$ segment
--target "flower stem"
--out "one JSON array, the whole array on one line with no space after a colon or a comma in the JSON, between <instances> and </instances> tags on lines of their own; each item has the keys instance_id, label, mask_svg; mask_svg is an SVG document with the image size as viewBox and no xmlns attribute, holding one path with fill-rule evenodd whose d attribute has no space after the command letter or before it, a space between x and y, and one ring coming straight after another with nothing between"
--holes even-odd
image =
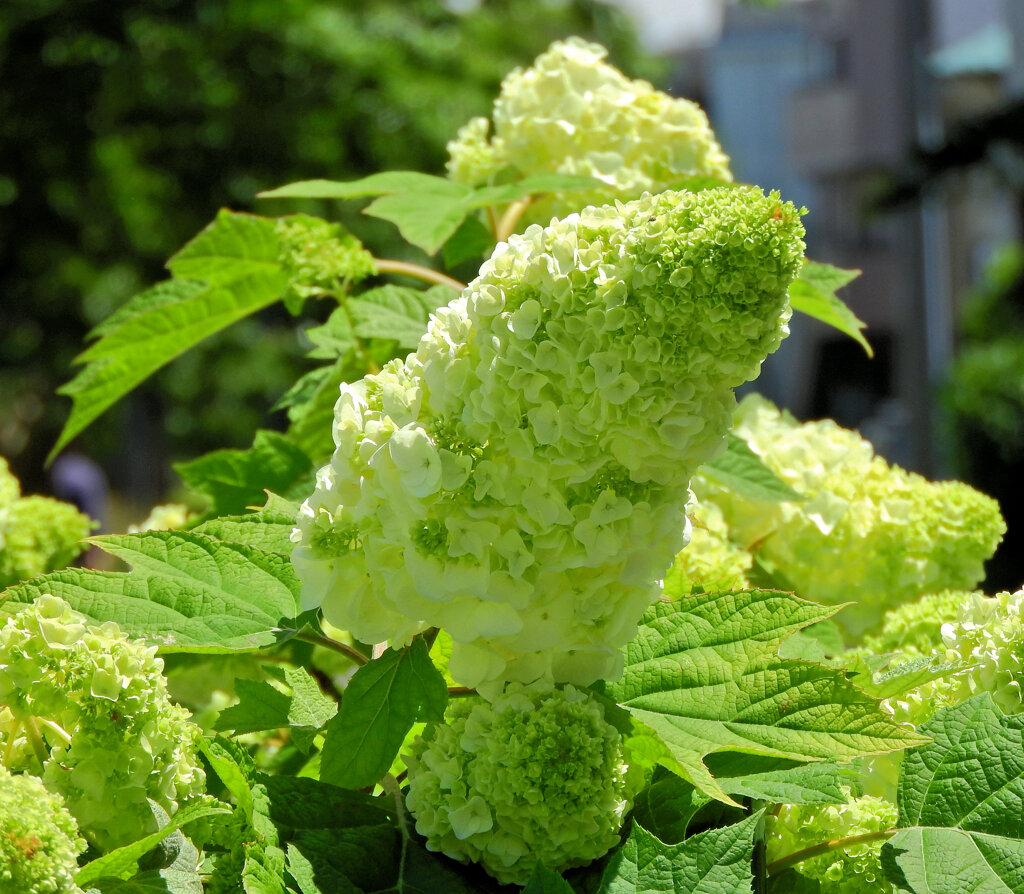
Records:
<instances>
[{"instance_id":1,"label":"flower stem","mask_svg":"<svg viewBox=\"0 0 1024 894\"><path fill-rule=\"evenodd\" d=\"M500 220L495 234L497 241L501 242L507 240L514 231L519 221L523 214L530 205L531 200L528 196L527 198L511 203L505 211Z\"/></svg>"},{"instance_id":2,"label":"flower stem","mask_svg":"<svg viewBox=\"0 0 1024 894\"><path fill-rule=\"evenodd\" d=\"M304 631L297 634L297 638L315 645L319 645L344 655L360 666L368 663L370 659L352 646L309 631Z\"/></svg>"},{"instance_id":3,"label":"flower stem","mask_svg":"<svg viewBox=\"0 0 1024 894\"><path fill-rule=\"evenodd\" d=\"M23 723L23 727L37 759L41 767L44 766L49 758L49 753L32 716L24 717Z\"/></svg>"},{"instance_id":4,"label":"flower stem","mask_svg":"<svg viewBox=\"0 0 1024 894\"><path fill-rule=\"evenodd\" d=\"M774 861L767 866L767 872L769 876L778 875L793 866L805 861L837 849L843 849L848 847L880 840L886 840L896 833L898 829L894 828L875 832L829 840L793 853L783 858Z\"/></svg>"},{"instance_id":5,"label":"flower stem","mask_svg":"<svg viewBox=\"0 0 1024 894\"><path fill-rule=\"evenodd\" d=\"M466 287L463 283L438 271L418 264L396 260L373 258L378 273L389 273L402 274L436 284L448 286L460 292Z\"/></svg>"},{"instance_id":6,"label":"flower stem","mask_svg":"<svg viewBox=\"0 0 1024 894\"><path fill-rule=\"evenodd\" d=\"M448 692L449 698L459 698L472 697L478 695L477 691L473 688L461 686L448 687Z\"/></svg>"}]
</instances>

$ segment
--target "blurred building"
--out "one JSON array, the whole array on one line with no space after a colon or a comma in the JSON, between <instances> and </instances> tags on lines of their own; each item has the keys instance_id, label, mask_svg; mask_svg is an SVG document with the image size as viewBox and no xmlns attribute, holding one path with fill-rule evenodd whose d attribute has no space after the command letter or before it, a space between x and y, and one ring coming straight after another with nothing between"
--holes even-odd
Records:
<instances>
[{"instance_id":1,"label":"blurred building","mask_svg":"<svg viewBox=\"0 0 1024 894\"><path fill-rule=\"evenodd\" d=\"M678 48L678 91L702 100L741 180L780 190L785 197L808 206L808 255L818 260L864 271L841 295L865 323L876 357L871 361L851 339L801 316L794 320L793 335L767 364L757 387L801 417L830 416L865 433L889 459L936 476L948 471L933 397L953 355L957 306L997 245L1020 236L1019 198L988 173L974 172L950 187L929 189L923 200L885 214L871 209L885 178L908 163L916 146L936 146L954 126L1024 93L1024 1L1004 0L798 0L776 5L718 3L720 29L715 36L706 27L713 18L702 3L700 27L691 31L689 46Z\"/></svg>"}]
</instances>

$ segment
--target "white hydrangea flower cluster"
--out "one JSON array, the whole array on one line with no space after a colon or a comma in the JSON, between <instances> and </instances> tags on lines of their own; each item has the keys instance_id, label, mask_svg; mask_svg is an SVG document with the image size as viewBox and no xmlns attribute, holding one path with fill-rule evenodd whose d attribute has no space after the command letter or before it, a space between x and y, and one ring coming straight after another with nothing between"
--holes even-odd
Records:
<instances>
[{"instance_id":1,"label":"white hydrangea flower cluster","mask_svg":"<svg viewBox=\"0 0 1024 894\"><path fill-rule=\"evenodd\" d=\"M205 778L194 748L200 732L188 719L188 712L170 702L157 648L127 637L113 621L94 626L57 596L45 595L9 619L0 631L0 723L0 753L11 770L29 770L42 778L48 789L62 796L85 837L101 851L110 850L156 830L149 798L172 814L178 801L202 791Z\"/></svg>"},{"instance_id":2,"label":"white hydrangea flower cluster","mask_svg":"<svg viewBox=\"0 0 1024 894\"><path fill-rule=\"evenodd\" d=\"M407 804L429 848L464 862L477 861L501 883L525 885L536 861L556 871L584 865L603 855L619 841L619 830L638 787L627 771L620 734L604 718L602 708L592 697L570 685L559 691L512 685L491 703L479 699L458 701L450 709L447 723L430 725L405 758L409 771Z\"/></svg>"},{"instance_id":3,"label":"white hydrangea flower cluster","mask_svg":"<svg viewBox=\"0 0 1024 894\"><path fill-rule=\"evenodd\" d=\"M705 176L731 181L728 159L718 143L700 106L688 100L673 98L644 81L630 79L605 62L606 49L576 37L554 43L527 69L516 69L505 78L493 110L493 135L488 142L489 122L484 117L471 120L448 146L450 177L474 187L490 181L506 167L523 176L550 173L589 176L607 185L607 189L591 194L567 194L542 203L544 211L532 217L541 221L590 204L637 197L645 191L656 192L671 188L687 176Z\"/></svg>"},{"instance_id":4,"label":"white hydrangea flower cluster","mask_svg":"<svg viewBox=\"0 0 1024 894\"><path fill-rule=\"evenodd\" d=\"M957 700L963 700L979 692L989 692L1000 709L1007 715L1024 711L1024 619L1024 588L1012 593L1003 592L993 597L972 593L961 607L957 621L944 623L940 631L945 660L962 660L968 663L968 669L956 678L960 684Z\"/></svg>"},{"instance_id":5,"label":"white hydrangea flower cluster","mask_svg":"<svg viewBox=\"0 0 1024 894\"><path fill-rule=\"evenodd\" d=\"M759 395L748 395L736 410L734 429L781 479L807 498L799 502L752 501L700 477L693 484L698 497L716 502L722 509L733 540L767 560L805 599L832 604L856 601L836 618L854 636L878 623L883 611L897 604L944 589L970 589L984 577L983 563L991 556L1006 530L996 502L961 482L933 482L886 463L863 438L829 420L802 424Z\"/></svg>"},{"instance_id":6,"label":"white hydrangea flower cluster","mask_svg":"<svg viewBox=\"0 0 1024 894\"><path fill-rule=\"evenodd\" d=\"M696 592L720 592L747 589L752 585L746 576L753 564L753 555L729 539L729 532L721 509L713 503L693 500L688 510L691 526L690 543L677 555L664 580L664 593L667 598L678 599Z\"/></svg>"},{"instance_id":7,"label":"white hydrangea flower cluster","mask_svg":"<svg viewBox=\"0 0 1024 894\"><path fill-rule=\"evenodd\" d=\"M77 857L86 849L86 843L79 835L75 821L59 797L47 791L39 779L27 774L13 775L0 764L0 894L81 894L81 890L73 881L78 868Z\"/></svg>"},{"instance_id":8,"label":"white hydrangea flower cluster","mask_svg":"<svg viewBox=\"0 0 1024 894\"><path fill-rule=\"evenodd\" d=\"M873 796L853 797L848 787L845 791L848 800L843 804L819 806L782 805L777 814L768 818L766 824L767 861L772 862L802 850L831 840L869 834L893 828L899 819L896 804ZM895 894L895 887L887 881L881 863L882 839L831 851L795 865L798 873L819 883L821 894ZM769 884L769 893L774 894L778 888Z\"/></svg>"},{"instance_id":9,"label":"white hydrangea flower cluster","mask_svg":"<svg viewBox=\"0 0 1024 894\"><path fill-rule=\"evenodd\" d=\"M450 673L466 686L538 679L582 684L619 675L623 646L685 539L687 486L694 469L721 450L734 403L732 389L754 376L788 330L787 288L802 261L802 232L798 209L752 187L644 196L629 204L591 208L545 228L536 226L502 244L461 296L434 314L416 353L343 390L335 409L335 454L300 512L292 560L303 582L303 608L322 606L325 619L363 641L403 644L428 627L443 627L454 639Z\"/></svg>"}]
</instances>

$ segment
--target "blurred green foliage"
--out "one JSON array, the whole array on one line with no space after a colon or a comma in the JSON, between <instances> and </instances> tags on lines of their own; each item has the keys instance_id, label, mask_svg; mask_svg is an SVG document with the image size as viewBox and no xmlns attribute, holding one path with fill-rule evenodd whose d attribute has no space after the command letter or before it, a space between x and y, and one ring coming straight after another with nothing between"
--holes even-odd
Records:
<instances>
[{"instance_id":1,"label":"blurred green foliage","mask_svg":"<svg viewBox=\"0 0 1024 894\"><path fill-rule=\"evenodd\" d=\"M376 170L407 169L442 172L446 142L469 117L488 112L502 77L514 66L527 64L554 39L576 33L609 46L613 63L632 75L658 80L661 67L639 55L632 29L619 12L595 0L485 0L479 3L432 0L203 0L9 0L0 9L0 389L0 449L32 488L40 487L42 461L67 413L67 402L53 397L55 387L67 379L86 332L133 293L163 277L162 261L225 207L251 209L256 191L303 178L346 179ZM279 309L228 331L179 360L74 445L118 472L114 481L144 500L159 498L167 460L190 457L217 447L241 446L257 425L268 425L267 408L301 372L302 347ZM359 229L379 254L399 252L391 225L367 220ZM264 202L262 213L294 212L296 207ZM345 217L345 209L311 209Z\"/></svg>"},{"instance_id":2,"label":"blurred green foliage","mask_svg":"<svg viewBox=\"0 0 1024 894\"><path fill-rule=\"evenodd\" d=\"M998 499L1008 526L1008 533L988 568L988 586L993 589L1019 587L1024 546L1024 510L1018 496L1024 465L1024 246L1012 242L996 252L977 288L968 300L961 317L962 344L953 363L943 397L951 418L958 475Z\"/></svg>"}]
</instances>

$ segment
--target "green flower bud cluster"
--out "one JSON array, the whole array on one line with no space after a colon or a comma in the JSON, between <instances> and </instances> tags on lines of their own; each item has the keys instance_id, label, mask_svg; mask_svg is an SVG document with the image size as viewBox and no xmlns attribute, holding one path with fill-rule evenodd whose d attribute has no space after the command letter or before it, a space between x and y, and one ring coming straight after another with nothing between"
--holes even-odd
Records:
<instances>
[{"instance_id":1,"label":"green flower bud cluster","mask_svg":"<svg viewBox=\"0 0 1024 894\"><path fill-rule=\"evenodd\" d=\"M492 702L461 700L450 708L447 723L430 725L415 741L407 760L409 785L406 804L416 820L416 830L427 839L427 847L458 860L479 862L498 882L524 885L537 861L556 871L587 864L610 850L619 840L619 830L636 792L624 762L621 736L604 718L601 706L589 695L568 685L562 690L539 690L513 684Z\"/></svg>"},{"instance_id":2,"label":"green flower bud cluster","mask_svg":"<svg viewBox=\"0 0 1024 894\"><path fill-rule=\"evenodd\" d=\"M325 619L363 641L403 644L427 627L443 627L454 638L451 673L466 686L541 679L582 684L619 675L621 646L634 635L637 622L685 540L687 485L696 468L722 449L734 402L732 389L752 377L788 331L787 289L802 260L802 233L798 209L754 188L724 188L646 196L628 204L590 208L543 229L537 225L501 244L463 295L435 313L416 352L343 391L335 409L335 453L300 512L293 561L303 583L304 608L322 605Z\"/></svg>"},{"instance_id":3,"label":"green flower bud cluster","mask_svg":"<svg viewBox=\"0 0 1024 894\"><path fill-rule=\"evenodd\" d=\"M526 70L516 69L505 78L493 111L493 136L488 140L489 122L484 118L472 119L449 145L449 176L474 187L491 181L508 167L519 177L548 173L590 176L607 186L590 194L570 193L545 201L531 219L543 222L588 205L635 198L646 191L659 192L679 184L687 176L702 176L731 181L727 158L711 131L705 113L693 102L668 96L644 81L630 79L603 61L608 52L602 47L575 37L555 43Z\"/></svg>"},{"instance_id":4,"label":"green flower bud cluster","mask_svg":"<svg viewBox=\"0 0 1024 894\"><path fill-rule=\"evenodd\" d=\"M842 804L822 806L782 805L776 816L769 816L766 825L767 859L769 863L810 847L832 840L870 834L893 828L898 820L898 810L895 804L873 796L851 797L850 789L845 789L848 800ZM886 880L881 863L881 850L884 840L879 839L832 850L797 864L795 868L798 873L819 883L821 894L895 894L895 887ZM769 885L769 892L785 893Z\"/></svg>"},{"instance_id":5,"label":"green flower bud cluster","mask_svg":"<svg viewBox=\"0 0 1024 894\"><path fill-rule=\"evenodd\" d=\"M6 461L0 458L0 590L22 580L66 566L86 547L81 541L88 537L93 526L92 521L73 506L50 498L39 496L21 496L19 482L10 472Z\"/></svg>"},{"instance_id":6,"label":"green flower bud cluster","mask_svg":"<svg viewBox=\"0 0 1024 894\"><path fill-rule=\"evenodd\" d=\"M81 890L74 882L78 857L87 847L79 835L76 823L59 796L48 792L40 780L30 775L13 775L0 764L0 894L81 894Z\"/></svg>"},{"instance_id":7,"label":"green flower bud cluster","mask_svg":"<svg viewBox=\"0 0 1024 894\"><path fill-rule=\"evenodd\" d=\"M312 216L298 214L278 219L275 228L281 246L280 261L291 276L286 299L301 300L345 290L349 286L377 273L374 259L357 238L345 232L340 224L334 224Z\"/></svg>"},{"instance_id":8,"label":"green flower bud cluster","mask_svg":"<svg viewBox=\"0 0 1024 894\"><path fill-rule=\"evenodd\" d=\"M689 543L676 557L673 565L666 574L663 592L667 598L679 599L696 592L720 592L748 589L751 585L747 575L753 564L753 555L730 540L728 529L721 509L713 503L692 501L688 509L691 531Z\"/></svg>"},{"instance_id":9,"label":"green flower bud cluster","mask_svg":"<svg viewBox=\"0 0 1024 894\"><path fill-rule=\"evenodd\" d=\"M113 621L94 626L57 596L42 595L33 604L8 619L0 634L0 749L11 770L29 770L42 778L48 789L62 796L88 841L104 852L135 840L156 829L149 798L173 814L178 801L202 791L205 779L194 749L199 730L190 722L186 711L170 702L157 648L127 637Z\"/></svg>"},{"instance_id":10,"label":"green flower bud cluster","mask_svg":"<svg viewBox=\"0 0 1024 894\"><path fill-rule=\"evenodd\" d=\"M696 494L721 506L733 540L753 550L793 585L800 596L823 603L857 602L837 617L854 636L876 625L886 609L925 594L947 589L970 589L984 577L983 563L991 556L1006 530L996 501L959 482L930 482L920 476L890 465L874 454L870 443L829 420L802 424L758 395L749 395L736 410L734 429L775 473L806 499L798 502L753 501L702 478L693 483Z\"/></svg>"}]
</instances>

